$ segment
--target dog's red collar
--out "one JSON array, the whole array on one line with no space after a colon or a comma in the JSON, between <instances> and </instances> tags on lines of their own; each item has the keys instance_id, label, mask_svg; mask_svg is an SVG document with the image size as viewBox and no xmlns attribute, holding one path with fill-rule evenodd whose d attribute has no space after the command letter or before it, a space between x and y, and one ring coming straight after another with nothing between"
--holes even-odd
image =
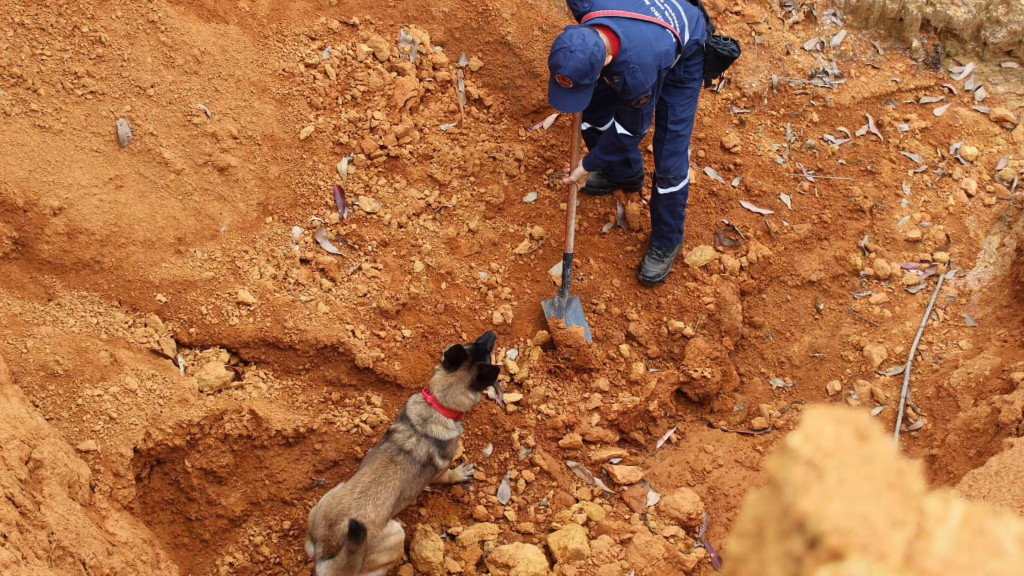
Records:
<instances>
[{"instance_id":1,"label":"dog's red collar","mask_svg":"<svg viewBox=\"0 0 1024 576\"><path fill-rule=\"evenodd\" d=\"M464 418L464 413L450 409L442 405L431 392L428 387L424 387L421 394L426 402L430 405L440 414L445 417L454 421L460 421Z\"/></svg>"}]
</instances>

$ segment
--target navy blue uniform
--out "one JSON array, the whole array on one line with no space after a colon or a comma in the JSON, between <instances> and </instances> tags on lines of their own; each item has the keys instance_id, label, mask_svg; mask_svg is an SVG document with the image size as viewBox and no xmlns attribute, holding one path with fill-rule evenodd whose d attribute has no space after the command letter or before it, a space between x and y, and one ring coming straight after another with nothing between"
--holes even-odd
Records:
<instances>
[{"instance_id":1,"label":"navy blue uniform","mask_svg":"<svg viewBox=\"0 0 1024 576\"><path fill-rule=\"evenodd\" d=\"M583 112L583 134L589 153L582 162L588 172L600 172L611 181L620 182L636 176L644 167L639 145L653 123L655 171L651 203L652 219L651 245L669 251L682 242L689 190L689 150L704 73L704 47L707 37L705 20L700 11L686 0L566 0L574 17L585 25L604 25L620 37L621 45L618 55L604 69L588 106ZM618 11L636 15L641 18L656 18L672 27L675 32L658 23L622 16L599 16L587 20L588 15L605 11Z\"/></svg>"}]
</instances>

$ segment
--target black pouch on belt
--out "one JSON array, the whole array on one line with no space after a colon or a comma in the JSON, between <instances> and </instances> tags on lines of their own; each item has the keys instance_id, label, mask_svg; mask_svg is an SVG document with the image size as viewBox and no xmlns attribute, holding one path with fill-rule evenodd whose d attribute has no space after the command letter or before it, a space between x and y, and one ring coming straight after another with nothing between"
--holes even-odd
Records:
<instances>
[{"instance_id":1,"label":"black pouch on belt","mask_svg":"<svg viewBox=\"0 0 1024 576\"><path fill-rule=\"evenodd\" d=\"M705 46L704 88L709 87L713 81L721 76L741 55L741 48L739 43L736 39L726 36L716 34L716 28L705 7L702 0L688 0L698 8L705 18L708 37Z\"/></svg>"},{"instance_id":2,"label":"black pouch on belt","mask_svg":"<svg viewBox=\"0 0 1024 576\"><path fill-rule=\"evenodd\" d=\"M741 49L738 41L731 37L719 35L711 35L708 39L705 46L705 56L704 87L709 87L714 80L720 77L741 55Z\"/></svg>"}]
</instances>

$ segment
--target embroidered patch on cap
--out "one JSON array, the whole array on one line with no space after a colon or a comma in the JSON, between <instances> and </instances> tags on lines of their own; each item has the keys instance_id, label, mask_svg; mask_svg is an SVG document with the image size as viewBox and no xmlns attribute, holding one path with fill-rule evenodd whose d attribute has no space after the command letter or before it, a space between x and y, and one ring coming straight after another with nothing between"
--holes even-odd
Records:
<instances>
[{"instance_id":1,"label":"embroidered patch on cap","mask_svg":"<svg viewBox=\"0 0 1024 576\"><path fill-rule=\"evenodd\" d=\"M560 74L555 77L556 82L561 86L565 88L572 88L574 85L573 81L565 75Z\"/></svg>"},{"instance_id":2,"label":"embroidered patch on cap","mask_svg":"<svg viewBox=\"0 0 1024 576\"><path fill-rule=\"evenodd\" d=\"M643 108L647 106L650 102L651 98L651 94L645 94L632 102L632 106L636 108Z\"/></svg>"}]
</instances>

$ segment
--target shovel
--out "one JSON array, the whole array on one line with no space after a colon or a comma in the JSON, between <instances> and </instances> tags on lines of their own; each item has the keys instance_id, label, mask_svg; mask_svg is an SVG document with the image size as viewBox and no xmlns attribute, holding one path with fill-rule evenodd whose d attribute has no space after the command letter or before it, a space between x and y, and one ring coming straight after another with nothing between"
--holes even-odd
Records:
<instances>
[{"instance_id":1,"label":"shovel","mask_svg":"<svg viewBox=\"0 0 1024 576\"><path fill-rule=\"evenodd\" d=\"M592 342L591 330L585 318L579 297L570 295L573 265L576 210L578 183L570 183L567 204L567 217L560 289L554 298L542 301L542 306L548 323L553 319L563 320L567 328L579 326L583 328L586 342ZM570 173L579 165L581 153L580 137L581 133L582 113L573 114Z\"/></svg>"}]
</instances>

